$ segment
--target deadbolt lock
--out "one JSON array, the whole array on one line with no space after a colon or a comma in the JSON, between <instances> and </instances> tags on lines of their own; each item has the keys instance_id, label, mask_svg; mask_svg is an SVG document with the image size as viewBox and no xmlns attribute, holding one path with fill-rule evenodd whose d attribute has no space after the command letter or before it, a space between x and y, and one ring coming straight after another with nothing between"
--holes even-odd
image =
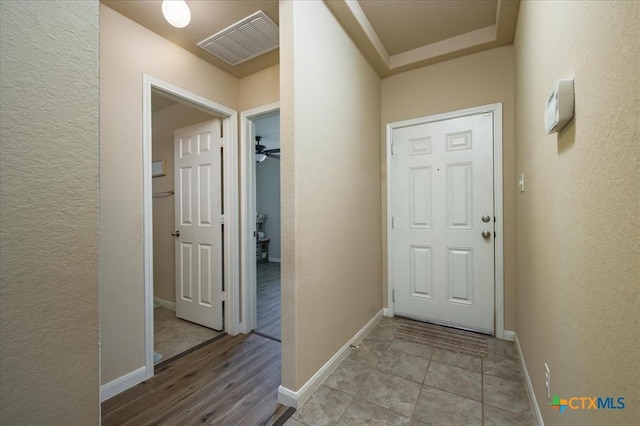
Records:
<instances>
[{"instance_id":1,"label":"deadbolt lock","mask_svg":"<svg viewBox=\"0 0 640 426\"><path fill-rule=\"evenodd\" d=\"M490 216L486 215L484 215L485 216L482 216L481 220L483 221L481 222L487 223L491 220Z\"/></svg>"}]
</instances>

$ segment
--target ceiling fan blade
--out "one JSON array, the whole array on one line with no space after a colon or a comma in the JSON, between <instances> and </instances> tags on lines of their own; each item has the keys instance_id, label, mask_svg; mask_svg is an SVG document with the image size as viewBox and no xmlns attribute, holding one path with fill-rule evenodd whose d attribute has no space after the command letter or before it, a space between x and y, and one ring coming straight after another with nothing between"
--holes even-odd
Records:
<instances>
[{"instance_id":1,"label":"ceiling fan blade","mask_svg":"<svg viewBox=\"0 0 640 426\"><path fill-rule=\"evenodd\" d=\"M280 159L279 152L280 154L280 148L266 149L266 146L261 144L262 136L255 136L256 141L255 150L256 155L260 156L264 155L264 156L273 158Z\"/></svg>"}]
</instances>

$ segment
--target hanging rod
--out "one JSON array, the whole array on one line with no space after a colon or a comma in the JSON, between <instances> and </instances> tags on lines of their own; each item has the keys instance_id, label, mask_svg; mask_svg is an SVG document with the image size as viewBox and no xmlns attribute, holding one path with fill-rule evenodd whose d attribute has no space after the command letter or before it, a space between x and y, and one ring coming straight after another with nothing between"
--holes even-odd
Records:
<instances>
[{"instance_id":1,"label":"hanging rod","mask_svg":"<svg viewBox=\"0 0 640 426\"><path fill-rule=\"evenodd\" d=\"M154 192L153 195L153 197L161 197L174 195L175 191L174 190L170 190L168 191Z\"/></svg>"}]
</instances>

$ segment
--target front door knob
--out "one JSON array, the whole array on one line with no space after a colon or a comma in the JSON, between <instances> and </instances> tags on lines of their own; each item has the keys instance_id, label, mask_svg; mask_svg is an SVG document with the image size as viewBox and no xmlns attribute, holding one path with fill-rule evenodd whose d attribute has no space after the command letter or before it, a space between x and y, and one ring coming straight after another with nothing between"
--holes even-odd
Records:
<instances>
[{"instance_id":1,"label":"front door knob","mask_svg":"<svg viewBox=\"0 0 640 426\"><path fill-rule=\"evenodd\" d=\"M484 239L489 239L491 235L491 232L486 230L481 233L483 234L481 234Z\"/></svg>"},{"instance_id":2,"label":"front door knob","mask_svg":"<svg viewBox=\"0 0 640 426\"><path fill-rule=\"evenodd\" d=\"M180 231L178 230L175 231L170 234L175 237L180 237Z\"/></svg>"}]
</instances>

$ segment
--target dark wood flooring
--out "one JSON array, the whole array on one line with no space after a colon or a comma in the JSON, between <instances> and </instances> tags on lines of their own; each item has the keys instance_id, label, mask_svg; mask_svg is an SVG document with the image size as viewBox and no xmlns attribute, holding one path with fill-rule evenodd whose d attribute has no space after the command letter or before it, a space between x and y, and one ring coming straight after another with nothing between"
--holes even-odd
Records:
<instances>
[{"instance_id":1,"label":"dark wood flooring","mask_svg":"<svg viewBox=\"0 0 640 426\"><path fill-rule=\"evenodd\" d=\"M281 285L281 272L280 263L271 262L257 263L257 323L256 332L269 336L279 341L281 340L281 301L280 297L281 293L280 289Z\"/></svg>"},{"instance_id":2,"label":"dark wood flooring","mask_svg":"<svg viewBox=\"0 0 640 426\"><path fill-rule=\"evenodd\" d=\"M233 425L271 425L288 409L277 402L277 391L281 378L281 344L273 340L253 334L247 335L225 336L157 370L154 377L102 403L102 425L174 425L197 424Z\"/></svg>"}]
</instances>

